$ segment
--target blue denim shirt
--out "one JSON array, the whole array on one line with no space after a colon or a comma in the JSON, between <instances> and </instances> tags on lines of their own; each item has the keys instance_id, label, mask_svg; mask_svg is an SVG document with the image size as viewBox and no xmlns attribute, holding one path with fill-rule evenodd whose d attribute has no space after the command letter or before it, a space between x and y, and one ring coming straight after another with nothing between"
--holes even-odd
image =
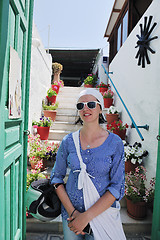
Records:
<instances>
[{"instance_id":1,"label":"blue denim shirt","mask_svg":"<svg viewBox=\"0 0 160 240\"><path fill-rule=\"evenodd\" d=\"M120 137L116 134L110 133L108 137L103 144L98 147L84 150L83 151L80 145L80 149L83 161L86 165L86 169L89 174L95 178L91 178L100 196L102 196L106 191L110 191L111 194L119 201L123 197L124 193L125 172L124 157L124 150L123 143ZM83 196L83 191L78 189L78 178L79 172L73 172L76 170L80 170L80 163L77 155L76 150L72 136L72 134L68 134L68 135L64 137L60 146L57 153L56 160L55 164L52 170L51 177L51 184L58 183L62 183L66 175L67 168L71 169L70 170L68 178L66 185L66 190L69 197L73 205L78 211L83 212L85 211ZM68 215L64 207L62 205L62 218L67 219ZM115 203L111 206L115 207Z\"/></svg>"}]
</instances>

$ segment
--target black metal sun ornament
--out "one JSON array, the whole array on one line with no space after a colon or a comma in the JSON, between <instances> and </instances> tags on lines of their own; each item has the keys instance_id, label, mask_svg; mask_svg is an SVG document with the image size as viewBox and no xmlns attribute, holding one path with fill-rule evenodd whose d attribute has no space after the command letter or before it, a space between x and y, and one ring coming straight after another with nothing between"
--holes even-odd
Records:
<instances>
[{"instance_id":1,"label":"black metal sun ornament","mask_svg":"<svg viewBox=\"0 0 160 240\"><path fill-rule=\"evenodd\" d=\"M151 28L150 27L153 16L149 16L148 24L147 21L147 17L144 17L144 28L141 23L140 26L140 36L138 35L136 35L138 39L137 44L135 47L135 48L139 48L137 53L135 57L136 58L138 59L138 66L142 65L142 68L145 68L145 62L147 62L147 64L150 64L150 62L147 50L151 52L153 55L155 52L155 51L151 49L150 44L151 41L158 38L157 36L153 37L150 37L150 35L157 24L156 22L153 24Z\"/></svg>"}]
</instances>

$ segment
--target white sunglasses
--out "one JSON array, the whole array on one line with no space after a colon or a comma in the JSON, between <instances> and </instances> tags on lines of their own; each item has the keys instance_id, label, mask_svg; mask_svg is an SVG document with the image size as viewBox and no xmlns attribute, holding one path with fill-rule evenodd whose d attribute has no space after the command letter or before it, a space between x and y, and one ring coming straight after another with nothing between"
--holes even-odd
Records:
<instances>
[{"instance_id":1,"label":"white sunglasses","mask_svg":"<svg viewBox=\"0 0 160 240\"><path fill-rule=\"evenodd\" d=\"M76 107L78 108L76 109L80 111L84 109L84 108L86 104L89 109L95 109L96 108L96 104L100 104L99 105L101 104L97 101L91 101L87 102L81 102L77 103Z\"/></svg>"}]
</instances>

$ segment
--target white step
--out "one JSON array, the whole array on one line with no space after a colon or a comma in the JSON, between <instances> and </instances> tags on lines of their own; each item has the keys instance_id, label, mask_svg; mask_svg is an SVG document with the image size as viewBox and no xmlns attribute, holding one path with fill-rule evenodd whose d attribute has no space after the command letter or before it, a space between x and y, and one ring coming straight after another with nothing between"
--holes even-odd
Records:
<instances>
[{"instance_id":1,"label":"white step","mask_svg":"<svg viewBox=\"0 0 160 240\"><path fill-rule=\"evenodd\" d=\"M61 114L72 115L78 115L78 110L77 112L76 108L72 108L69 106L68 108L66 105L66 108L60 107L58 107L57 112L57 114Z\"/></svg>"},{"instance_id":2,"label":"white step","mask_svg":"<svg viewBox=\"0 0 160 240\"><path fill-rule=\"evenodd\" d=\"M75 131L81 128L82 126L83 125L76 124L75 126L75 122L66 122L60 121L56 121L52 124L51 129L52 130L62 130Z\"/></svg>"},{"instance_id":3,"label":"white step","mask_svg":"<svg viewBox=\"0 0 160 240\"><path fill-rule=\"evenodd\" d=\"M65 130L50 130L49 136L48 140L57 140L62 141L63 137L70 133L71 133L71 131Z\"/></svg>"},{"instance_id":4,"label":"white step","mask_svg":"<svg viewBox=\"0 0 160 240\"><path fill-rule=\"evenodd\" d=\"M67 103L72 103L76 104L77 100L77 96L75 97L70 94L66 96L62 95L58 95L57 98L57 102L59 102L59 104L62 103L69 102Z\"/></svg>"},{"instance_id":5,"label":"white step","mask_svg":"<svg viewBox=\"0 0 160 240\"><path fill-rule=\"evenodd\" d=\"M57 113L56 117L56 121L71 122L76 122L78 119L77 115L72 114L68 115L70 114Z\"/></svg>"}]
</instances>

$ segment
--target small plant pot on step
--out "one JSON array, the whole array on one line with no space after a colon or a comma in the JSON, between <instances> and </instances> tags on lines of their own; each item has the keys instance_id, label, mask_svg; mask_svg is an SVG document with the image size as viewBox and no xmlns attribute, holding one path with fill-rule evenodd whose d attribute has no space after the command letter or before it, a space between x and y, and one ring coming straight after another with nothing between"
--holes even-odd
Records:
<instances>
[{"instance_id":1,"label":"small plant pot on step","mask_svg":"<svg viewBox=\"0 0 160 240\"><path fill-rule=\"evenodd\" d=\"M56 97L58 96L54 96L50 97L46 96L49 102L51 102L51 104L55 104L56 100Z\"/></svg>"},{"instance_id":2,"label":"small plant pot on step","mask_svg":"<svg viewBox=\"0 0 160 240\"><path fill-rule=\"evenodd\" d=\"M126 198L127 204L127 214L132 218L138 220L142 220L146 218L147 214L147 204L145 202L141 202L133 203L131 200L127 199Z\"/></svg>"},{"instance_id":3,"label":"small plant pot on step","mask_svg":"<svg viewBox=\"0 0 160 240\"><path fill-rule=\"evenodd\" d=\"M115 121L118 121L119 117L119 114L106 114L107 125L108 124L110 124Z\"/></svg>"},{"instance_id":4,"label":"small plant pot on step","mask_svg":"<svg viewBox=\"0 0 160 240\"><path fill-rule=\"evenodd\" d=\"M57 112L56 110L43 110L44 114L45 117L49 117L54 121L55 121Z\"/></svg>"},{"instance_id":5,"label":"small plant pot on step","mask_svg":"<svg viewBox=\"0 0 160 240\"><path fill-rule=\"evenodd\" d=\"M41 135L40 136L40 139L43 140L48 140L49 133L50 127L38 127L37 130L37 134Z\"/></svg>"},{"instance_id":6,"label":"small plant pot on step","mask_svg":"<svg viewBox=\"0 0 160 240\"><path fill-rule=\"evenodd\" d=\"M60 86L56 85L52 84L54 85L51 85L52 88L55 92L56 90L57 95L59 92Z\"/></svg>"},{"instance_id":7,"label":"small plant pot on step","mask_svg":"<svg viewBox=\"0 0 160 240\"><path fill-rule=\"evenodd\" d=\"M113 103L113 98L104 98L104 106L105 108L109 108Z\"/></svg>"}]
</instances>

